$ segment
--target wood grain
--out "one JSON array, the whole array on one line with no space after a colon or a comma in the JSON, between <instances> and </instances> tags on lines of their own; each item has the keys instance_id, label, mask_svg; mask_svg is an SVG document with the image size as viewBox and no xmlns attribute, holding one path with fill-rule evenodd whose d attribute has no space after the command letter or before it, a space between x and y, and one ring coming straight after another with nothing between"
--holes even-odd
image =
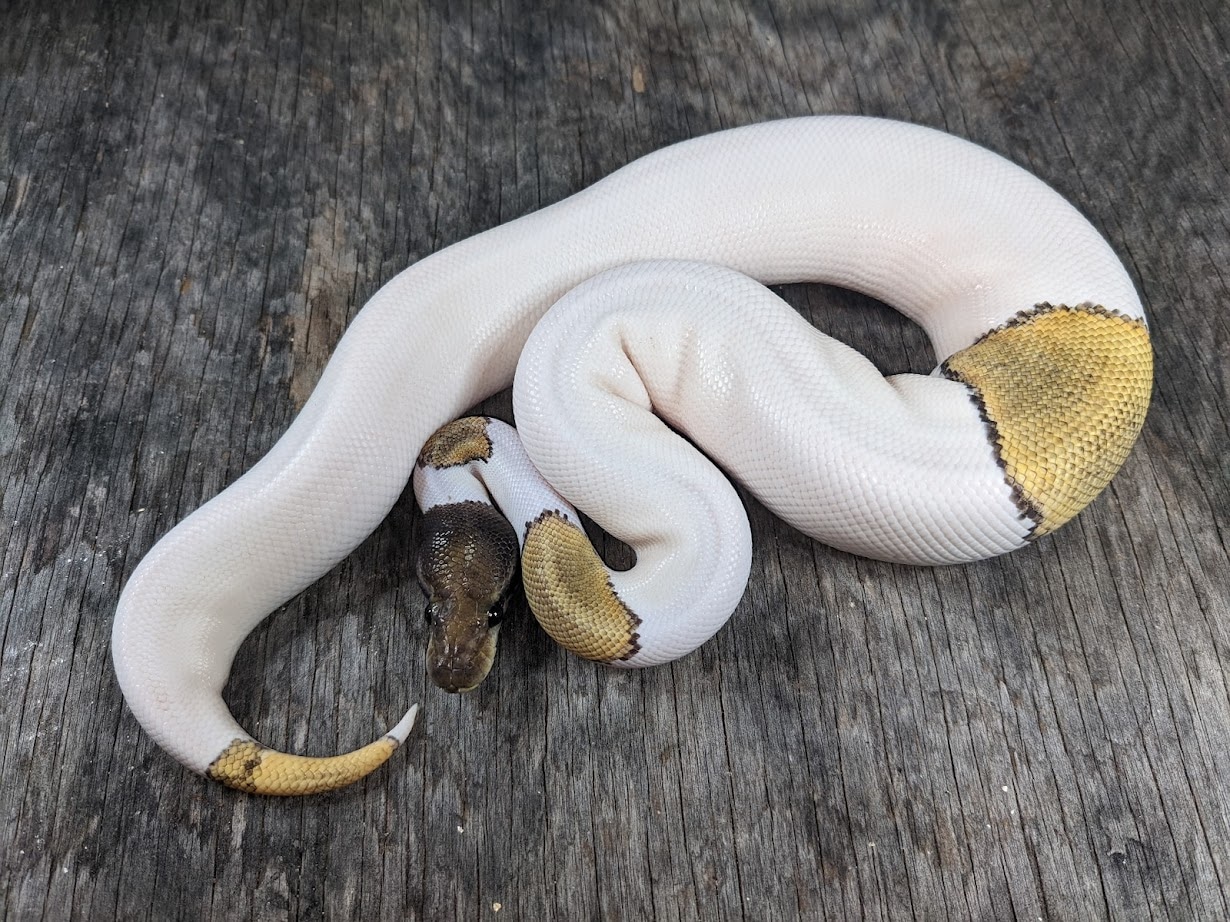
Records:
<instances>
[{"instance_id":1,"label":"wood grain","mask_svg":"<svg viewBox=\"0 0 1230 922\"><path fill-rule=\"evenodd\" d=\"M1227 265L1230 257L1230 8L1213 0L967 0L955 3L613 0L610 4L233 2L114 3L6 3L0 35L0 850L0 916L11 920L219 918L608 919L1222 919L1230 916L1230 650ZM471 697L444 697L424 682L419 591L410 564L417 517L408 498L346 562L269 619L242 647L226 694L239 720L267 744L320 754L363 744L416 700L426 712L409 745L384 769L348 791L298 802L250 799L186 773L146 739L124 706L109 664L109 628L122 582L160 534L254 463L290 423L346 325L368 296L406 264L466 236L564 197L639 155L681 138L782 115L840 111L893 116L937 126L987 145L1033 170L1084 209L1126 260L1153 320L1157 385L1144 436L1113 486L1072 524L1024 551L978 565L920 570L860 560L807 541L748 500L756 545L752 582L734 620L711 644L678 664L631 675L600 670L557 651L523 616L508 632L493 678ZM922 334L885 308L841 291L790 287L785 294L819 326L870 354L883 370L929 369ZM485 408L508 417L507 394Z\"/></svg>"}]
</instances>

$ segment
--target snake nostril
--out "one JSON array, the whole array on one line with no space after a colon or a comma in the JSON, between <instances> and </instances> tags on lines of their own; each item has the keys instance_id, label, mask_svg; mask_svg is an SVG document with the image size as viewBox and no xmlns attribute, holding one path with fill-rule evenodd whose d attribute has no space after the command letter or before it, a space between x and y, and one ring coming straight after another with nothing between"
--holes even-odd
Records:
<instances>
[{"instance_id":1,"label":"snake nostril","mask_svg":"<svg viewBox=\"0 0 1230 922\"><path fill-rule=\"evenodd\" d=\"M444 691L450 693L457 693L463 690L463 682L459 681L460 677L454 669L446 665L435 664L429 669L431 681Z\"/></svg>"},{"instance_id":2,"label":"snake nostril","mask_svg":"<svg viewBox=\"0 0 1230 922\"><path fill-rule=\"evenodd\" d=\"M473 655L451 644L437 651L428 664L428 671L431 681L445 692L452 694L466 692L474 689L481 681L486 671L478 669L476 675L476 666Z\"/></svg>"}]
</instances>

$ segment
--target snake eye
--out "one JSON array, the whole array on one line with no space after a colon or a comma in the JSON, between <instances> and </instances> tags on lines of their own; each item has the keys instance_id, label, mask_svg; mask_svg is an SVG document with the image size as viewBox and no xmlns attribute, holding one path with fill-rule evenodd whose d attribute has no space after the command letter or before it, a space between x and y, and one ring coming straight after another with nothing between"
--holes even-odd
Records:
<instances>
[{"instance_id":1,"label":"snake eye","mask_svg":"<svg viewBox=\"0 0 1230 922\"><path fill-rule=\"evenodd\" d=\"M434 620L432 603L429 600L426 604L423 612L425 621L428 625L432 624Z\"/></svg>"},{"instance_id":2,"label":"snake eye","mask_svg":"<svg viewBox=\"0 0 1230 922\"><path fill-rule=\"evenodd\" d=\"M490 628L497 626L504 620L505 614L505 609L503 601L496 603L488 612L488 619L487 626Z\"/></svg>"}]
</instances>

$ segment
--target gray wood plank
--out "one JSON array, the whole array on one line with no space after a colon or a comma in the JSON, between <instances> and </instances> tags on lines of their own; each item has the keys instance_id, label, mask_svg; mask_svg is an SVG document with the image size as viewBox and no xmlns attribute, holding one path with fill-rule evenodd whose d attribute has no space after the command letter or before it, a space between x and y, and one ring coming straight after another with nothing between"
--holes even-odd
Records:
<instances>
[{"instance_id":1,"label":"gray wood plank","mask_svg":"<svg viewBox=\"0 0 1230 922\"><path fill-rule=\"evenodd\" d=\"M1228 343L1230 11L1212 0L962 0L957 3L619 0L606 4L372 4L210 0L197 4L8 3L0 32L0 388L0 916L5 918L1060 919L1220 919L1230 916L1230 657ZM748 500L756 546L752 580L735 619L708 646L677 664L632 675L600 670L560 653L520 612L490 681L470 697L446 697L425 683L411 553L417 521L409 496L346 562L266 621L241 649L226 695L240 721L268 744L319 754L361 744L418 699L424 722L388 766L349 790L296 803L250 799L192 777L151 744L125 709L109 664L109 628L122 582L160 534L255 462L291 422L357 308L406 263L569 194L645 152L711 130L780 116L839 111L894 116L941 127L985 144L1032 169L1079 205L1122 254L1151 313L1157 364L1156 393L1141 442L1110 489L1073 524L1016 555L969 566L921 570L856 559L810 542ZM784 293L814 322L893 371L930 368L924 337L892 312L850 293L792 285ZM508 418L504 394L484 406Z\"/></svg>"}]
</instances>

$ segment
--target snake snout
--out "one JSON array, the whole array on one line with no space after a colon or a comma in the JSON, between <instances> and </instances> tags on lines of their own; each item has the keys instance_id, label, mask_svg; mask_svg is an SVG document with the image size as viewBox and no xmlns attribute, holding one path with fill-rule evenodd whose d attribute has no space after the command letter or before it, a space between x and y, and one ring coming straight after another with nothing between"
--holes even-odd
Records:
<instances>
[{"instance_id":1,"label":"snake snout","mask_svg":"<svg viewBox=\"0 0 1230 922\"><path fill-rule=\"evenodd\" d=\"M474 604L471 600L448 599L430 604L434 614L428 641L427 658L428 674L434 684L449 693L467 692L478 686L488 674L494 660L497 644L498 626L489 626L489 618L485 608Z\"/></svg>"}]
</instances>

